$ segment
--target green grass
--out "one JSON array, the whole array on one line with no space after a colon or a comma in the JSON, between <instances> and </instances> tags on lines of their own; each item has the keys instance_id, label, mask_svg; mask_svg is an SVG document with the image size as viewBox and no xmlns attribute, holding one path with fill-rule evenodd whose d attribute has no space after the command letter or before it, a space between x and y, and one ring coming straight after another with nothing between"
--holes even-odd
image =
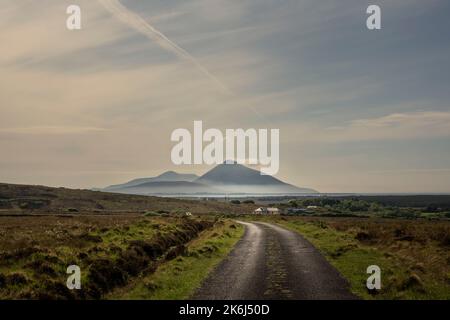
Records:
<instances>
[{"instance_id":1,"label":"green grass","mask_svg":"<svg viewBox=\"0 0 450 320\"><path fill-rule=\"evenodd\" d=\"M6 219L11 225L15 226L14 233L10 235L14 242L0 242L0 299L62 299L67 298L82 299L95 297L100 298L115 288L124 285L120 282L113 283L122 276L131 283L139 273L152 272L150 267L163 261L171 248L167 247L170 240L175 246L181 246L203 234L200 230L214 229L222 229L223 222L217 221L217 228L212 217L197 218L159 217L127 217L104 216L100 217L82 217L70 219L45 218L37 223L33 218ZM82 271L82 286L85 290L69 292L64 286L67 278L66 267L72 264L79 265ZM103 288L97 278L90 278L93 268L104 275L112 285L108 288ZM108 265L120 271L120 275L104 273ZM19 283L13 278L17 274L24 275L26 279ZM147 245L147 250L151 250L159 256L153 256L141 248ZM19 228L22 221L25 225L26 233ZM47 285L55 285L53 290L46 290ZM140 255L134 252L139 249ZM127 261L126 265L120 261ZM157 250L163 250L162 254Z\"/></svg>"},{"instance_id":2,"label":"green grass","mask_svg":"<svg viewBox=\"0 0 450 320\"><path fill-rule=\"evenodd\" d=\"M242 237L244 229L241 225L226 220L223 225L217 228L203 232L200 237L191 242L188 247L188 253L173 260L162 264L155 273L148 276L139 278L129 285L123 288L117 290L107 297L110 299L134 299L171 300L186 299L190 297L216 265L226 257L239 239Z\"/></svg>"},{"instance_id":3,"label":"green grass","mask_svg":"<svg viewBox=\"0 0 450 320\"><path fill-rule=\"evenodd\" d=\"M302 235L324 254L327 259L350 283L352 292L364 299L450 299L449 285L430 278L419 278L419 283L415 282L410 270L404 265L399 257L377 248L363 245L357 241L351 233L341 232L327 226L319 221L311 222L284 220L275 222ZM375 294L370 294L366 288L366 280L370 275L366 273L367 267L371 265L378 265L381 269L382 289Z\"/></svg>"}]
</instances>

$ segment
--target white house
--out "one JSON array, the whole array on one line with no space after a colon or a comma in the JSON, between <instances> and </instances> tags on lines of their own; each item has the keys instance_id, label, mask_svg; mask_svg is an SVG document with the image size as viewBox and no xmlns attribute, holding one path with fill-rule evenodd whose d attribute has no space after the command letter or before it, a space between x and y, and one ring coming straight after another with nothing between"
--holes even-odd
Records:
<instances>
[{"instance_id":1,"label":"white house","mask_svg":"<svg viewBox=\"0 0 450 320\"><path fill-rule=\"evenodd\" d=\"M253 214L262 215L276 215L280 214L280 212L278 208L265 208L261 207L254 210Z\"/></svg>"},{"instance_id":2,"label":"white house","mask_svg":"<svg viewBox=\"0 0 450 320\"><path fill-rule=\"evenodd\" d=\"M280 214L280 212L278 208L267 208L267 213L270 215L276 215Z\"/></svg>"}]
</instances>

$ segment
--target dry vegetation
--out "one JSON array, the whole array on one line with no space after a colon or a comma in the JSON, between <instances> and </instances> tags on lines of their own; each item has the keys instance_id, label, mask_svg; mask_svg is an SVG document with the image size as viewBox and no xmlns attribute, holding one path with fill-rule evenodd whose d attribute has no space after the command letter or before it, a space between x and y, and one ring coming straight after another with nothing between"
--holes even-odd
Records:
<instances>
[{"instance_id":1,"label":"dry vegetation","mask_svg":"<svg viewBox=\"0 0 450 320\"><path fill-rule=\"evenodd\" d=\"M119 292L119 297L172 298L185 297L207 272L206 265L214 265L227 253L241 232L225 230L223 226L231 226L229 222L223 224L219 217L222 213L233 214L250 213L256 206L251 203L234 204L214 201L180 200L174 199L106 193L83 190L0 184L0 299L98 299ZM385 219L375 214L369 218L315 216L259 217L295 230L309 239L352 284L354 292L365 298L392 299L450 299L450 221L446 219ZM379 264L383 271L383 289L379 292L368 292L365 287L366 269L369 264ZM71 291L66 288L66 267L73 264L80 265L82 272L83 291ZM213 251L201 252L197 258L189 252L189 245L199 240L214 244ZM138 279L150 279L158 283L158 289L138 287L131 294L125 289ZM186 285L181 286L169 280L174 277ZM159 273L153 274L162 263L166 267ZM198 246L202 251L205 245L201 241ZM186 217L188 211L198 215ZM178 271L184 268L184 274ZM258 217L248 216L253 220Z\"/></svg>"},{"instance_id":2,"label":"dry vegetation","mask_svg":"<svg viewBox=\"0 0 450 320\"><path fill-rule=\"evenodd\" d=\"M119 287L106 296L107 299L122 299L167 300L192 299L194 293L213 269L227 256L237 242L242 236L244 232L243 226L237 223L227 219L217 221L214 228L209 228L203 232L186 246L186 253L164 263L153 274L145 274L137 278L128 285L124 287Z\"/></svg>"},{"instance_id":3,"label":"dry vegetation","mask_svg":"<svg viewBox=\"0 0 450 320\"><path fill-rule=\"evenodd\" d=\"M438 221L368 218L287 217L280 217L278 222L303 234L318 247L339 270L352 282L355 292L367 298L396 299L450 299L450 221ZM365 270L369 264L379 264L383 271L383 289L379 292L367 292L364 281L367 277Z\"/></svg>"},{"instance_id":4,"label":"dry vegetation","mask_svg":"<svg viewBox=\"0 0 450 320\"><path fill-rule=\"evenodd\" d=\"M78 216L58 217L52 216L30 217L0 217L0 299L99 299L114 288L126 285L132 279L143 274L150 274L155 271L160 263L173 259L185 253L187 243L197 237L204 230L212 228L218 223L216 218L160 217L144 217L140 215L112 216ZM66 268L74 263L82 269L83 290L69 290L66 286Z\"/></svg>"},{"instance_id":5,"label":"dry vegetation","mask_svg":"<svg viewBox=\"0 0 450 320\"><path fill-rule=\"evenodd\" d=\"M55 214L78 213L111 214L112 213L141 213L149 211L157 212L180 213L190 212L200 214L206 214L213 213L220 214L224 212L231 213L247 213L251 212L255 209L255 205L249 204L233 205L225 202L215 201L186 200L167 198L109 193L86 190L75 190L63 188L55 188L40 186L35 186L4 184L0 184L0 215L25 214Z\"/></svg>"},{"instance_id":6,"label":"dry vegetation","mask_svg":"<svg viewBox=\"0 0 450 320\"><path fill-rule=\"evenodd\" d=\"M160 264L186 254L186 245L205 231L211 229L223 228L218 217L223 212L239 213L253 211L253 204L236 205L215 201L186 200L97 192L93 191L20 185L0 184L0 299L95 299L102 298L114 289L125 286L136 278L151 274L157 269ZM67 275L66 270L68 266L73 264L81 266L83 289L71 291L66 286ZM187 211L195 216L186 216Z\"/></svg>"}]
</instances>

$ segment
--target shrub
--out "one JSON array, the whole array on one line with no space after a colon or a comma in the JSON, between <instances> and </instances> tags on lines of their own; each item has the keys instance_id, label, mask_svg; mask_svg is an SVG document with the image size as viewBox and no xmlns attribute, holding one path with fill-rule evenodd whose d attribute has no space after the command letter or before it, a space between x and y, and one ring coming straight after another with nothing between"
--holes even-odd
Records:
<instances>
[{"instance_id":1,"label":"shrub","mask_svg":"<svg viewBox=\"0 0 450 320\"><path fill-rule=\"evenodd\" d=\"M160 216L161 214L157 212L152 211L148 211L144 213L144 216L149 217L156 216Z\"/></svg>"},{"instance_id":2,"label":"shrub","mask_svg":"<svg viewBox=\"0 0 450 320\"><path fill-rule=\"evenodd\" d=\"M89 286L94 289L93 293L94 292L104 293L110 290L116 286L123 285L126 283L127 275L111 261L106 259L99 259L94 261L91 265L89 269L88 282Z\"/></svg>"},{"instance_id":3,"label":"shrub","mask_svg":"<svg viewBox=\"0 0 450 320\"><path fill-rule=\"evenodd\" d=\"M184 245L180 245L175 247L174 247L169 250L166 256L166 260L172 260L181 255L185 255L187 251L187 249Z\"/></svg>"},{"instance_id":4,"label":"shrub","mask_svg":"<svg viewBox=\"0 0 450 320\"><path fill-rule=\"evenodd\" d=\"M28 283L29 282L26 276L20 273L12 273L6 277L6 284L9 285L13 286L16 285L24 285Z\"/></svg>"}]
</instances>

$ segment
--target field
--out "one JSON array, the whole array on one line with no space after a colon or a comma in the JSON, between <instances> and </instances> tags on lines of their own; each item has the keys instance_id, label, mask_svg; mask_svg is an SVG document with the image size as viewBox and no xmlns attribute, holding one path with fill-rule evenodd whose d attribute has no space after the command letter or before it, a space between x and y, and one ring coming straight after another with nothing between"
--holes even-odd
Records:
<instances>
[{"instance_id":1,"label":"field","mask_svg":"<svg viewBox=\"0 0 450 320\"><path fill-rule=\"evenodd\" d=\"M366 299L450 299L450 221L437 221L373 218L297 217L261 217L256 219L277 223L302 235L315 245L352 285L352 291L359 296ZM369 265L378 265L382 272L382 289L378 291L367 291L365 284L368 277L366 270ZM255 221L255 216L250 218Z\"/></svg>"},{"instance_id":2,"label":"field","mask_svg":"<svg viewBox=\"0 0 450 320\"><path fill-rule=\"evenodd\" d=\"M156 272L156 277L170 271L173 263L179 264L180 260L191 264L189 278L196 281L186 282L181 291L170 295L171 286L159 285L156 296L184 297L189 295L208 272L207 265L211 268L225 256L242 233L242 227L221 216L222 212L240 213L253 210L251 205L234 205L222 202L185 200L106 193L84 190L73 190L61 188L0 184L0 299L102 299L108 296L118 298L129 293L119 288L129 288L130 294L136 294L132 284ZM69 290L66 285L67 275L66 270L69 265L77 265L81 268L82 290Z\"/></svg>"},{"instance_id":3,"label":"field","mask_svg":"<svg viewBox=\"0 0 450 320\"><path fill-rule=\"evenodd\" d=\"M168 300L186 299L190 298L195 290L218 263L224 259L243 234L244 229L241 225L234 223L230 220L226 220L216 224L216 228L212 228L207 230L187 245L187 253L163 264L154 273L137 278L126 287L119 288L106 297L109 299L137 299Z\"/></svg>"},{"instance_id":4,"label":"field","mask_svg":"<svg viewBox=\"0 0 450 320\"><path fill-rule=\"evenodd\" d=\"M218 201L184 200L156 197L133 195L117 194L86 190L75 190L63 188L54 188L42 186L35 186L4 184L0 184L0 215L48 214L52 215L57 214L72 214L76 213L87 214L136 213L157 213L161 214L168 213L175 213L182 214L189 212L196 214L214 214L231 213L235 214L252 212L256 207L250 204L246 205L242 204L238 206Z\"/></svg>"},{"instance_id":5,"label":"field","mask_svg":"<svg viewBox=\"0 0 450 320\"><path fill-rule=\"evenodd\" d=\"M185 200L105 193L84 190L0 184L0 299L188 299L218 263L224 259L243 234L243 227L234 219L267 221L297 232L309 240L350 283L353 293L364 299L450 299L450 229L448 197L392 198L327 198L299 199L273 204L284 212L289 208L307 208L298 214L287 214L279 216L261 216L247 215L259 206L251 201L223 201ZM367 291L365 284L368 275L366 270L369 265L378 265L382 271L382 289L378 291ZM81 268L82 290L69 290L66 285L68 275L66 270L69 265L77 265Z\"/></svg>"},{"instance_id":6,"label":"field","mask_svg":"<svg viewBox=\"0 0 450 320\"><path fill-rule=\"evenodd\" d=\"M81 216L0 217L0 299L100 299L118 288L128 285L138 278L150 275L170 261L195 260L199 267L195 272L198 280L194 283L186 282L180 296L188 295L207 273L208 269L203 266L208 263L212 266L223 257L234 244L233 239L238 239L242 228L233 223L216 217L205 216L200 218L184 217L146 217L142 215ZM66 286L66 268L70 265L78 265L82 272L82 290L69 290ZM163 283L159 288L166 290Z\"/></svg>"}]
</instances>

